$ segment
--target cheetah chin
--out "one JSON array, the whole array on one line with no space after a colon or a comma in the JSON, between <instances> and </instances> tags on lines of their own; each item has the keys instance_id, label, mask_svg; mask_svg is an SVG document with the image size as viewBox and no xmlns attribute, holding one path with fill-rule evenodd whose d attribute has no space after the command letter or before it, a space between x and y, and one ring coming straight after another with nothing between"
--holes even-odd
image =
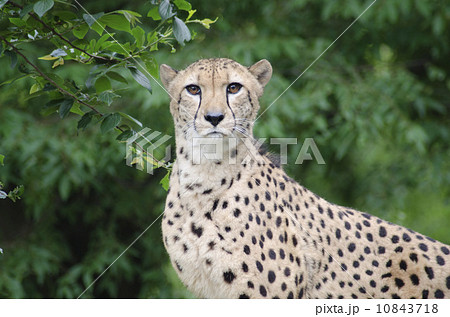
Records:
<instances>
[{"instance_id":1,"label":"cheetah chin","mask_svg":"<svg viewBox=\"0 0 450 317\"><path fill-rule=\"evenodd\" d=\"M171 97L170 110L174 120L177 158L174 164L162 224L163 240L174 268L186 287L198 297L210 298L450 298L450 247L413 231L359 211L327 202L292 179L263 153L259 153L253 140L253 124L259 109L259 99L272 74L272 68L268 61L262 60L248 68L234 61L220 58L201 60L180 71L161 64L160 73L162 82ZM222 155L208 160L195 152L203 146L197 137L205 137L226 142ZM207 154L214 152L217 144L208 144Z\"/></svg>"}]
</instances>

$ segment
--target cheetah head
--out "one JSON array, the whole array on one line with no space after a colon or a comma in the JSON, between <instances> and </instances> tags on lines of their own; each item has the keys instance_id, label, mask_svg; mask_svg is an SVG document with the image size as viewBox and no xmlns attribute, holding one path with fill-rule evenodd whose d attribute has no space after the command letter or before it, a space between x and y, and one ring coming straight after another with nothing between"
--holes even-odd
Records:
<instances>
[{"instance_id":1,"label":"cheetah head","mask_svg":"<svg viewBox=\"0 0 450 317\"><path fill-rule=\"evenodd\" d=\"M252 137L253 122L259 109L258 98L262 95L264 86L268 83L272 74L272 68L268 60L261 60L250 67L246 67L230 59L218 58L220 59L204 59L197 62L180 71L175 70L169 66L164 64L160 66L160 77L171 98L170 110L174 120L176 133L182 132L187 140L197 137Z\"/></svg>"}]
</instances>

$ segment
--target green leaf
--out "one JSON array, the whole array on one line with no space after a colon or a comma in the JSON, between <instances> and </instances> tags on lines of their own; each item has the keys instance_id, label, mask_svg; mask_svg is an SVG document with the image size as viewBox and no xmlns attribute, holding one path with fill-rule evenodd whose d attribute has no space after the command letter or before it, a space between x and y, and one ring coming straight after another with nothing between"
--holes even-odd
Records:
<instances>
[{"instance_id":1,"label":"green leaf","mask_svg":"<svg viewBox=\"0 0 450 317\"><path fill-rule=\"evenodd\" d=\"M72 34L79 39L83 39L85 35L86 35L89 30L89 26L88 25L83 23L79 26L73 29Z\"/></svg>"},{"instance_id":2,"label":"green leaf","mask_svg":"<svg viewBox=\"0 0 450 317\"><path fill-rule=\"evenodd\" d=\"M0 0L0 10L6 3L10 0Z\"/></svg>"},{"instance_id":3,"label":"green leaf","mask_svg":"<svg viewBox=\"0 0 450 317\"><path fill-rule=\"evenodd\" d=\"M121 141L125 141L134 136L135 134L136 133L132 130L128 130L124 131L117 136L116 140Z\"/></svg>"},{"instance_id":4,"label":"green leaf","mask_svg":"<svg viewBox=\"0 0 450 317\"><path fill-rule=\"evenodd\" d=\"M9 18L9 21L13 24L19 27L24 27L26 24L26 22L20 18Z\"/></svg>"},{"instance_id":5,"label":"green leaf","mask_svg":"<svg viewBox=\"0 0 450 317\"><path fill-rule=\"evenodd\" d=\"M179 44L183 46L185 45L184 41L188 41L191 39L191 35L189 30L185 23L177 17L174 17L173 25L173 29L174 35Z\"/></svg>"},{"instance_id":6,"label":"green leaf","mask_svg":"<svg viewBox=\"0 0 450 317\"><path fill-rule=\"evenodd\" d=\"M108 106L112 103L115 98L118 98L122 96L116 94L113 92L109 90L106 91L104 91L98 95L98 98L99 100L108 104Z\"/></svg>"},{"instance_id":7,"label":"green leaf","mask_svg":"<svg viewBox=\"0 0 450 317\"><path fill-rule=\"evenodd\" d=\"M170 179L171 170L168 170L165 176L161 179L160 183L166 192L167 190L168 192Z\"/></svg>"},{"instance_id":8,"label":"green leaf","mask_svg":"<svg viewBox=\"0 0 450 317\"><path fill-rule=\"evenodd\" d=\"M177 6L177 8L184 11L188 11L189 12L192 8L191 4L188 2L184 0L176 0L172 2Z\"/></svg>"},{"instance_id":9,"label":"green leaf","mask_svg":"<svg viewBox=\"0 0 450 317\"><path fill-rule=\"evenodd\" d=\"M85 21L89 26L90 27L92 27L93 24L104 15L104 12L99 12L101 13L93 14L94 15L88 14L83 14L83 18Z\"/></svg>"},{"instance_id":10,"label":"green leaf","mask_svg":"<svg viewBox=\"0 0 450 317\"><path fill-rule=\"evenodd\" d=\"M111 85L110 80L105 76L103 76L96 79L94 86L95 88L97 93L99 94L104 91L111 89Z\"/></svg>"},{"instance_id":11,"label":"green leaf","mask_svg":"<svg viewBox=\"0 0 450 317\"><path fill-rule=\"evenodd\" d=\"M148 17L152 18L154 21L158 21L161 20L161 16L159 14L159 9L158 7L154 7L148 11L147 16Z\"/></svg>"},{"instance_id":12,"label":"green leaf","mask_svg":"<svg viewBox=\"0 0 450 317\"><path fill-rule=\"evenodd\" d=\"M32 3L25 5L23 9L21 10L19 15L21 19L22 18L24 17L29 13L33 10L33 8L34 4Z\"/></svg>"},{"instance_id":13,"label":"green leaf","mask_svg":"<svg viewBox=\"0 0 450 317\"><path fill-rule=\"evenodd\" d=\"M73 104L73 99L64 99L60 104L58 112L61 119L65 118L70 111L71 108Z\"/></svg>"},{"instance_id":14,"label":"green leaf","mask_svg":"<svg viewBox=\"0 0 450 317\"><path fill-rule=\"evenodd\" d=\"M54 1L52 0L41 0L37 2L36 2L33 7L35 13L40 17L41 17L49 10L53 7L54 3Z\"/></svg>"},{"instance_id":15,"label":"green leaf","mask_svg":"<svg viewBox=\"0 0 450 317\"><path fill-rule=\"evenodd\" d=\"M191 17L195 14L197 10L190 10L188 14L188 18L187 16L186 21L189 21Z\"/></svg>"},{"instance_id":16,"label":"green leaf","mask_svg":"<svg viewBox=\"0 0 450 317\"><path fill-rule=\"evenodd\" d=\"M128 67L133 77L139 84L145 88L151 93L152 93L152 90L150 82L148 78L140 71L135 67L133 66Z\"/></svg>"},{"instance_id":17,"label":"green leaf","mask_svg":"<svg viewBox=\"0 0 450 317\"><path fill-rule=\"evenodd\" d=\"M136 23L141 23L138 17L142 17L143 16L138 13L133 11L127 10L121 10L116 12L120 13L123 14L123 15L129 22L134 27Z\"/></svg>"},{"instance_id":18,"label":"green leaf","mask_svg":"<svg viewBox=\"0 0 450 317\"><path fill-rule=\"evenodd\" d=\"M129 43L120 44L116 43L112 43L107 49L113 52L127 56L130 55L129 50L126 48L129 48Z\"/></svg>"},{"instance_id":19,"label":"green leaf","mask_svg":"<svg viewBox=\"0 0 450 317\"><path fill-rule=\"evenodd\" d=\"M113 129L119 124L121 120L121 116L117 113L112 113L105 116L101 124L101 132L104 133L105 133Z\"/></svg>"},{"instance_id":20,"label":"green leaf","mask_svg":"<svg viewBox=\"0 0 450 317\"><path fill-rule=\"evenodd\" d=\"M30 95L34 93L35 93L41 89L40 85L38 83L34 83L31 87L29 93Z\"/></svg>"},{"instance_id":21,"label":"green leaf","mask_svg":"<svg viewBox=\"0 0 450 317\"><path fill-rule=\"evenodd\" d=\"M211 24L215 23L218 19L218 18L217 16L215 20L208 19L208 18L201 20L195 20L191 21L194 22L194 21L199 23L207 29L210 29L210 24Z\"/></svg>"},{"instance_id":22,"label":"green leaf","mask_svg":"<svg viewBox=\"0 0 450 317\"><path fill-rule=\"evenodd\" d=\"M163 21L168 19L175 15L175 14L172 9L172 4L168 1L170 0L162 0L158 8L158 12L161 17Z\"/></svg>"},{"instance_id":23,"label":"green leaf","mask_svg":"<svg viewBox=\"0 0 450 317\"><path fill-rule=\"evenodd\" d=\"M93 112L89 112L85 114L84 114L78 122L77 125L77 129L80 129L85 130L85 129L92 120L92 118Z\"/></svg>"},{"instance_id":24,"label":"green leaf","mask_svg":"<svg viewBox=\"0 0 450 317\"><path fill-rule=\"evenodd\" d=\"M50 55L46 55L41 57L37 58L39 59L44 60L54 60L59 58Z\"/></svg>"},{"instance_id":25,"label":"green leaf","mask_svg":"<svg viewBox=\"0 0 450 317\"><path fill-rule=\"evenodd\" d=\"M72 113L76 114L80 116L82 116L86 113L80 109L82 108L80 108L81 104L77 102L74 102L74 103L70 111Z\"/></svg>"},{"instance_id":26,"label":"green leaf","mask_svg":"<svg viewBox=\"0 0 450 317\"><path fill-rule=\"evenodd\" d=\"M22 198L20 196L23 194L24 190L24 186L22 185L20 185L18 186L8 193L8 198L10 198L13 202L17 202L15 201Z\"/></svg>"},{"instance_id":27,"label":"green leaf","mask_svg":"<svg viewBox=\"0 0 450 317\"><path fill-rule=\"evenodd\" d=\"M4 165L4 160L5 156L1 154L0 155L0 165L4 166L2 165Z\"/></svg>"},{"instance_id":28,"label":"green leaf","mask_svg":"<svg viewBox=\"0 0 450 317\"><path fill-rule=\"evenodd\" d=\"M110 36L112 37L116 34L112 33L106 33L99 39L95 45L94 50L95 51L97 51L101 49L110 44L103 45L103 44Z\"/></svg>"},{"instance_id":29,"label":"green leaf","mask_svg":"<svg viewBox=\"0 0 450 317\"><path fill-rule=\"evenodd\" d=\"M26 75L17 76L19 77L12 78L1 83L0 86L1 88L1 86L10 84L16 81L30 76L32 74L24 74Z\"/></svg>"},{"instance_id":30,"label":"green leaf","mask_svg":"<svg viewBox=\"0 0 450 317\"><path fill-rule=\"evenodd\" d=\"M53 106L49 107L46 107L40 111L40 114L43 116L48 116L52 114L57 112L59 108L58 106Z\"/></svg>"},{"instance_id":31,"label":"green leaf","mask_svg":"<svg viewBox=\"0 0 450 317\"><path fill-rule=\"evenodd\" d=\"M111 14L103 16L103 17L99 20L107 26L114 29L124 31L130 33L131 33L130 24L128 21L124 16L115 14Z\"/></svg>"},{"instance_id":32,"label":"green leaf","mask_svg":"<svg viewBox=\"0 0 450 317\"><path fill-rule=\"evenodd\" d=\"M145 51L141 53L140 57L141 59L144 63L148 72L155 78L158 78L159 76L159 66L154 57L147 51Z\"/></svg>"},{"instance_id":33,"label":"green leaf","mask_svg":"<svg viewBox=\"0 0 450 317\"><path fill-rule=\"evenodd\" d=\"M117 43L112 43L108 48L109 51L115 52L122 55L128 56L130 55L129 50L130 46L129 43L125 43L121 44Z\"/></svg>"},{"instance_id":34,"label":"green leaf","mask_svg":"<svg viewBox=\"0 0 450 317\"><path fill-rule=\"evenodd\" d=\"M136 44L138 48L142 47L143 44L145 40L145 31L140 27L138 26L134 28L133 29L131 32L136 41Z\"/></svg>"},{"instance_id":35,"label":"green leaf","mask_svg":"<svg viewBox=\"0 0 450 317\"><path fill-rule=\"evenodd\" d=\"M142 128L143 127L142 123L130 115L127 114L122 112L118 112L122 117L131 121L138 125L138 126Z\"/></svg>"},{"instance_id":36,"label":"green leaf","mask_svg":"<svg viewBox=\"0 0 450 317\"><path fill-rule=\"evenodd\" d=\"M119 73L112 71L110 71L105 74L111 79L125 84L128 84L127 80L121 75Z\"/></svg>"},{"instance_id":37,"label":"green leaf","mask_svg":"<svg viewBox=\"0 0 450 317\"><path fill-rule=\"evenodd\" d=\"M96 23L94 23L91 27L92 31L93 30L101 36L105 30L105 24L98 20L97 19Z\"/></svg>"}]
</instances>

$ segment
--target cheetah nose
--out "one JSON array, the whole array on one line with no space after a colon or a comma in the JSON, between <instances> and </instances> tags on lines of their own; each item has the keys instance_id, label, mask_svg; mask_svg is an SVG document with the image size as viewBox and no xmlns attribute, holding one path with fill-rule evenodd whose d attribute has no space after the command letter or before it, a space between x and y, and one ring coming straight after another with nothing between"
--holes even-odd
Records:
<instances>
[{"instance_id":1,"label":"cheetah nose","mask_svg":"<svg viewBox=\"0 0 450 317\"><path fill-rule=\"evenodd\" d=\"M224 115L223 114L219 112L220 113L209 113L204 116L205 120L209 122L215 127L224 119Z\"/></svg>"}]
</instances>

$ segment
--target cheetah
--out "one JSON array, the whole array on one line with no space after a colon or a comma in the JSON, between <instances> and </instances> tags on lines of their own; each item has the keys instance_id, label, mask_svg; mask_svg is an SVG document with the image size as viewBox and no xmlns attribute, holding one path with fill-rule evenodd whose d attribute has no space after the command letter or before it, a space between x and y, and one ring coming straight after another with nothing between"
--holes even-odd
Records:
<instances>
[{"instance_id":1,"label":"cheetah","mask_svg":"<svg viewBox=\"0 0 450 317\"><path fill-rule=\"evenodd\" d=\"M313 193L289 177L271 157L259 151L252 132L264 87L272 77L272 68L268 60L262 60L247 68L229 58L199 60L180 72L165 64L160 67L161 80L171 97L170 110L174 120L177 159L173 166L162 224L163 241L178 276L191 292L201 298L450 298L450 247L444 244L406 228L391 223L364 212L333 204ZM219 141L223 143L220 155L213 156ZM204 140L212 142L205 145Z\"/></svg>"}]
</instances>

